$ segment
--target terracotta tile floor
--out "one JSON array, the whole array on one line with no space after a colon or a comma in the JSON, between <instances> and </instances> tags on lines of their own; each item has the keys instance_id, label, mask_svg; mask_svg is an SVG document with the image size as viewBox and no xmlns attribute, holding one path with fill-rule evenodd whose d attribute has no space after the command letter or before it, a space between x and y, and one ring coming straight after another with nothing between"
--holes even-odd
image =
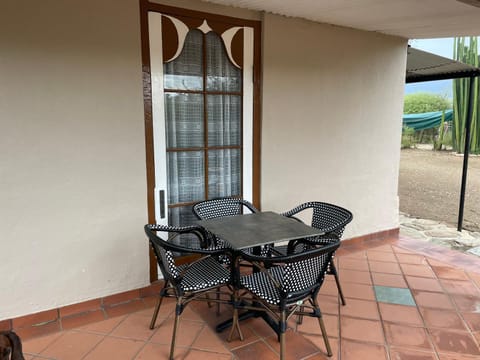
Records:
<instances>
[{"instance_id":1,"label":"terracotta tile floor","mask_svg":"<svg viewBox=\"0 0 480 360\"><path fill-rule=\"evenodd\" d=\"M334 355L332 359L355 360L359 359L412 360L441 360L480 359L480 259L409 239L393 239L341 246L336 259L347 303L346 307L339 305L335 283L330 276L322 288L319 299ZM148 327L154 303L151 298L147 308L139 311L137 307L125 307L123 312L105 314L106 320L94 322L80 327L66 326L69 330L23 341L26 359L92 360L97 359L134 359L143 360L167 358L173 321L173 301L165 301L155 328L152 332ZM218 334L213 330L215 324L229 317L231 311L225 306L219 316L204 303L189 305L182 316L176 350L176 359L277 359L279 347L273 332L261 319L251 319L241 323L245 341L225 342L228 331ZM292 328L287 333L288 359L327 359L325 349L317 322L311 318L305 318L301 326L291 321ZM391 294L398 294L410 290L414 300L414 306L376 301L376 289L395 288L404 290Z\"/></svg>"}]
</instances>

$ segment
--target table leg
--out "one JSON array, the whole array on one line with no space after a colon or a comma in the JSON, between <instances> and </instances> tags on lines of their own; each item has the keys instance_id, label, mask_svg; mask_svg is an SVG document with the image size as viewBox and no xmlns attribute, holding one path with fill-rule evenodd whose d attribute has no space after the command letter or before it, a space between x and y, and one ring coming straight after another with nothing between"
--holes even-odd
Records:
<instances>
[{"instance_id":1,"label":"table leg","mask_svg":"<svg viewBox=\"0 0 480 360\"><path fill-rule=\"evenodd\" d=\"M249 310L239 315L239 321L248 320L246 319L261 317L275 332L278 336L280 333L278 323L267 314L266 312L262 311ZM232 326L233 319L229 319L221 323L216 326L216 331L219 333Z\"/></svg>"}]
</instances>

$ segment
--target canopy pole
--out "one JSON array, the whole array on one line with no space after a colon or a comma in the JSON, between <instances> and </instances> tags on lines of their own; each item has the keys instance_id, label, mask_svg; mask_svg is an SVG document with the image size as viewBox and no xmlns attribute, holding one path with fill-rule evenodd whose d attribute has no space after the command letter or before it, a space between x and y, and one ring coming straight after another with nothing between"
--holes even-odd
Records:
<instances>
[{"instance_id":1,"label":"canopy pole","mask_svg":"<svg viewBox=\"0 0 480 360\"><path fill-rule=\"evenodd\" d=\"M463 223L464 209L465 196L467 176L468 164L469 153L470 147L470 135L471 123L473 114L474 100L474 91L475 77L470 77L469 95L468 112L465 124L465 143L462 175L460 199L457 230L461 232Z\"/></svg>"}]
</instances>

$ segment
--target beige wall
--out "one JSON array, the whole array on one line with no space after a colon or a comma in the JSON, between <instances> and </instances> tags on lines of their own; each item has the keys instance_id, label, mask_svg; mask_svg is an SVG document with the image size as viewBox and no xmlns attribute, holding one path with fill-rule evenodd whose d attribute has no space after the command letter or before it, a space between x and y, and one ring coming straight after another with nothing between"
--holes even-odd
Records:
<instances>
[{"instance_id":1,"label":"beige wall","mask_svg":"<svg viewBox=\"0 0 480 360\"><path fill-rule=\"evenodd\" d=\"M147 220L144 132L138 0L26 1L5 0L0 3L0 225L1 234L0 269L5 275L0 283L0 319L15 317L148 285L148 250L142 226ZM270 15L266 15L264 25L264 62L262 160L262 201L264 209L286 209L302 201L316 199L338 203L354 210L355 219L347 235L353 236L396 227L398 206L396 193L403 87L405 42L398 39ZM259 20L262 14L192 1L164 1L165 4Z\"/></svg>"},{"instance_id":2,"label":"beige wall","mask_svg":"<svg viewBox=\"0 0 480 360\"><path fill-rule=\"evenodd\" d=\"M397 38L266 14L264 22L262 161L262 205L264 209L285 210L305 201L314 200L331 202L349 208L354 213L354 220L348 227L344 237L352 237L398 227L398 202L397 189L406 53L406 40Z\"/></svg>"},{"instance_id":3,"label":"beige wall","mask_svg":"<svg viewBox=\"0 0 480 360\"><path fill-rule=\"evenodd\" d=\"M0 223L2 247L0 254L0 267L3 275L0 284L0 319L30 313L143 286L148 283L147 243L141 227L147 220L144 130L139 21L139 8L137 0L27 1L6 0L0 6L0 116L1 126L0 157Z\"/></svg>"}]
</instances>

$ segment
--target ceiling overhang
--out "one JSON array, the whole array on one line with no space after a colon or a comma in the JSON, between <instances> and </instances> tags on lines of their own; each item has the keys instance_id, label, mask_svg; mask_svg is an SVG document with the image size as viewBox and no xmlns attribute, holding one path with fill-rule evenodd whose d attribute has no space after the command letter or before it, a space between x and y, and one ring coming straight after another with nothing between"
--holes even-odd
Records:
<instances>
[{"instance_id":1,"label":"ceiling overhang","mask_svg":"<svg viewBox=\"0 0 480 360\"><path fill-rule=\"evenodd\" d=\"M478 76L480 75L480 69L476 67L460 62L410 47L407 50L406 82L409 83L447 79L451 79Z\"/></svg>"},{"instance_id":2,"label":"ceiling overhang","mask_svg":"<svg viewBox=\"0 0 480 360\"><path fill-rule=\"evenodd\" d=\"M203 0L208 2L260 11L264 11L285 16L301 18L317 22L330 24L402 37L409 39L436 38L460 36L475 36L480 35L480 0Z\"/></svg>"}]
</instances>

